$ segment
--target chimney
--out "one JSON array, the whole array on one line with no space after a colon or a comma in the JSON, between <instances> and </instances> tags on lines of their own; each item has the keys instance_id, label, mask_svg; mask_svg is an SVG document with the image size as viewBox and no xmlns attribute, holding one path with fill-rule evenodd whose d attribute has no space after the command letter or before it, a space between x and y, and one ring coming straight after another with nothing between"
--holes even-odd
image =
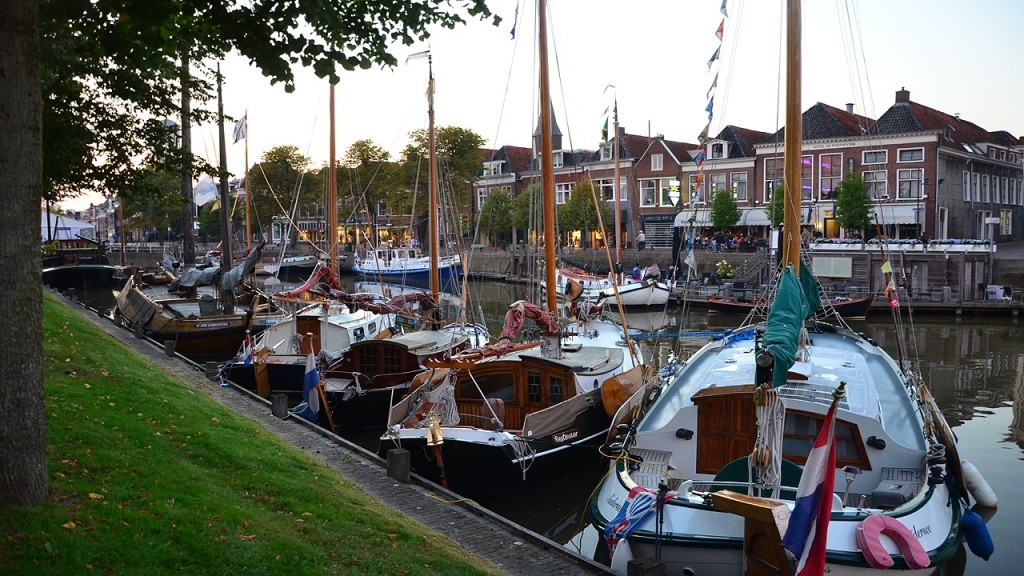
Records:
<instances>
[{"instance_id":1,"label":"chimney","mask_svg":"<svg viewBox=\"0 0 1024 576\"><path fill-rule=\"evenodd\" d=\"M903 87L901 90L896 92L896 97L895 101L898 105L898 103L910 103L910 92Z\"/></svg>"},{"instance_id":2,"label":"chimney","mask_svg":"<svg viewBox=\"0 0 1024 576\"><path fill-rule=\"evenodd\" d=\"M960 120L960 113L958 112L954 114L954 115L957 120Z\"/></svg>"},{"instance_id":3,"label":"chimney","mask_svg":"<svg viewBox=\"0 0 1024 576\"><path fill-rule=\"evenodd\" d=\"M846 103L846 111L847 113L852 115L854 112L854 103Z\"/></svg>"}]
</instances>

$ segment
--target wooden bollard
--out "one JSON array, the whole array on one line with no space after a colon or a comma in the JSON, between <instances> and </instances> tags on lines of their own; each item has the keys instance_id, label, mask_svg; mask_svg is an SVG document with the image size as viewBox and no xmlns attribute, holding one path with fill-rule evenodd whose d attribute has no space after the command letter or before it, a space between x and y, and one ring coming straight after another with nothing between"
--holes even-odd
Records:
<instances>
[{"instance_id":1,"label":"wooden bollard","mask_svg":"<svg viewBox=\"0 0 1024 576\"><path fill-rule=\"evenodd\" d=\"M218 363L214 361L207 361L204 366L204 373L207 378L212 380L218 377L220 373L220 369Z\"/></svg>"},{"instance_id":2,"label":"wooden bollard","mask_svg":"<svg viewBox=\"0 0 1024 576\"><path fill-rule=\"evenodd\" d=\"M175 357L175 341L171 340L168 340L163 343L165 355L169 357Z\"/></svg>"},{"instance_id":3,"label":"wooden bollard","mask_svg":"<svg viewBox=\"0 0 1024 576\"><path fill-rule=\"evenodd\" d=\"M402 483L409 483L411 479L411 455L408 450L400 448L392 449L387 452L387 476Z\"/></svg>"},{"instance_id":4,"label":"wooden bollard","mask_svg":"<svg viewBox=\"0 0 1024 576\"><path fill-rule=\"evenodd\" d=\"M282 419L288 416L288 408L287 395L283 394L272 394L271 398L272 404L272 415Z\"/></svg>"},{"instance_id":5,"label":"wooden bollard","mask_svg":"<svg viewBox=\"0 0 1024 576\"><path fill-rule=\"evenodd\" d=\"M144 339L145 337L143 324L139 323L134 326L133 332L136 339Z\"/></svg>"}]
</instances>

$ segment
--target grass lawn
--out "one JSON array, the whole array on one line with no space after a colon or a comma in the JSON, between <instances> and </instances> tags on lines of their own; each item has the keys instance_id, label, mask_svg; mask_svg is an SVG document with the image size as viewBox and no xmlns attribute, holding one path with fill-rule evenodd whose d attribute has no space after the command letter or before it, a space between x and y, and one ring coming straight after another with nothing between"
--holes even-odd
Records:
<instances>
[{"instance_id":1,"label":"grass lawn","mask_svg":"<svg viewBox=\"0 0 1024 576\"><path fill-rule=\"evenodd\" d=\"M457 547L449 540L382 505L329 468L148 362L48 295L44 296L45 384L50 499L43 507L0 509L0 574L170 573L193 574L357 574L361 575L502 574L497 568Z\"/></svg>"}]
</instances>

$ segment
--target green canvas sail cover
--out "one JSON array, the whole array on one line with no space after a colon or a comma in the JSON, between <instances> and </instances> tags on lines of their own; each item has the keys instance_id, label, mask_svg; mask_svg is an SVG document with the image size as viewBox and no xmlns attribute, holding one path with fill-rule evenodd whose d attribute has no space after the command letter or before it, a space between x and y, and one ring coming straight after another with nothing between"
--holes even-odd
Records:
<instances>
[{"instance_id":1,"label":"green canvas sail cover","mask_svg":"<svg viewBox=\"0 0 1024 576\"><path fill-rule=\"evenodd\" d=\"M789 369L794 365L801 331L804 321L820 308L820 297L818 293L816 280L808 269L801 262L801 278L797 277L791 265L787 266L780 279L777 291L769 312L764 339L765 348L771 353L774 358L773 387L780 387L786 383Z\"/></svg>"}]
</instances>

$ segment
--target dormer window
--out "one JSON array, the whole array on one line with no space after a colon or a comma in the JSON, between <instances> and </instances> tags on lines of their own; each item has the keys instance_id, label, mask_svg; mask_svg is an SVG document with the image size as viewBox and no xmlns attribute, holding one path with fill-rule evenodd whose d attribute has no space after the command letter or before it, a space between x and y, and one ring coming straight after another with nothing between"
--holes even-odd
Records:
<instances>
[{"instance_id":1,"label":"dormer window","mask_svg":"<svg viewBox=\"0 0 1024 576\"><path fill-rule=\"evenodd\" d=\"M503 161L489 161L484 163L483 172L483 176L499 175L502 173L502 169Z\"/></svg>"},{"instance_id":2,"label":"dormer window","mask_svg":"<svg viewBox=\"0 0 1024 576\"><path fill-rule=\"evenodd\" d=\"M553 168L559 168L563 166L563 152L555 152L553 155Z\"/></svg>"},{"instance_id":3,"label":"dormer window","mask_svg":"<svg viewBox=\"0 0 1024 576\"><path fill-rule=\"evenodd\" d=\"M709 145L708 157L712 159L724 159L728 157L728 144L725 142L714 142Z\"/></svg>"},{"instance_id":4,"label":"dormer window","mask_svg":"<svg viewBox=\"0 0 1024 576\"><path fill-rule=\"evenodd\" d=\"M605 161L613 159L613 154L610 142L609 144L606 142L601 144L601 160Z\"/></svg>"}]
</instances>

